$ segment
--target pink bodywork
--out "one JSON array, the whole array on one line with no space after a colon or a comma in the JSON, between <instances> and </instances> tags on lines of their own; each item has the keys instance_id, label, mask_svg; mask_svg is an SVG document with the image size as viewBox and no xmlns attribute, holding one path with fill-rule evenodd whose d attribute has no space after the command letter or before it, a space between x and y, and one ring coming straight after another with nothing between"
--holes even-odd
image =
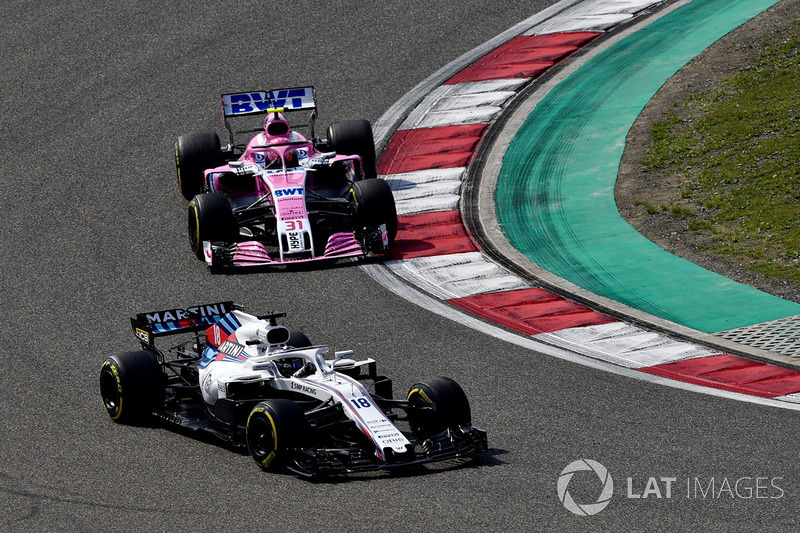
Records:
<instances>
[{"instance_id":1,"label":"pink bodywork","mask_svg":"<svg viewBox=\"0 0 800 533\"><path fill-rule=\"evenodd\" d=\"M314 190L313 172L308 172L303 166L289 167L276 159L286 161L288 152L300 153L298 165L306 163L316 155L313 142L289 128L288 123L281 113L269 113L265 121L265 130L251 139L239 160L243 167L258 166L263 172L258 175L241 176L228 164L204 171L211 192L225 193L233 207L245 206L266 195L270 195L270 201L274 207L278 226L278 234L311 230L306 207L306 188ZM286 263L295 263L365 255L364 251L352 232L340 232L330 235L322 255L295 259L271 257L263 243L256 241L238 242L233 257L233 266L255 266ZM286 134L270 135L271 126L285 124ZM213 267L210 243L205 243L205 261ZM359 159L356 155L330 157L330 162Z\"/></svg>"}]
</instances>

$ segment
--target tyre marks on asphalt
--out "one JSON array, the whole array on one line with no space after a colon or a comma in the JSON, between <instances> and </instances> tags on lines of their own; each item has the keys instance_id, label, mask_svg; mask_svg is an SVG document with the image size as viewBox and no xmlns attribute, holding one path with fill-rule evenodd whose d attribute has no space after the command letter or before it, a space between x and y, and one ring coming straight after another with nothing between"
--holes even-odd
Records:
<instances>
[{"instance_id":1,"label":"tyre marks on asphalt","mask_svg":"<svg viewBox=\"0 0 800 533\"><path fill-rule=\"evenodd\" d=\"M391 174L425 170L463 168L467 167L471 161L478 144L488 124L480 123L476 124L459 124L428 128L400 130L393 136L382 154L378 164L379 174Z\"/></svg>"},{"instance_id":2,"label":"tyre marks on asphalt","mask_svg":"<svg viewBox=\"0 0 800 533\"><path fill-rule=\"evenodd\" d=\"M798 402L791 395L800 391L800 372L795 370L762 363L729 355L722 354L688 361L679 361L652 367L641 368L640 370L664 377L745 394L769 398L777 398L784 397L785 400Z\"/></svg>"},{"instance_id":3,"label":"tyre marks on asphalt","mask_svg":"<svg viewBox=\"0 0 800 533\"><path fill-rule=\"evenodd\" d=\"M454 76L445 85L493 80L503 80L521 78L528 80L538 77L558 62L564 59L600 35L598 32L581 31L577 32L566 32L532 35L522 35L505 43Z\"/></svg>"},{"instance_id":4,"label":"tyre marks on asphalt","mask_svg":"<svg viewBox=\"0 0 800 533\"><path fill-rule=\"evenodd\" d=\"M469 313L553 346L616 365L676 380L756 396L800 403L800 371L729 355L616 320L536 286L502 268L482 253L463 225L459 207L461 182L486 130L511 99L536 78L605 32L632 18L637 13L661 2L649 0L584 1L535 26L481 57L425 96L392 136L378 162L380 176L389 183L395 195L399 217L399 227L392 259L384 263L394 274L434 296Z\"/></svg>"},{"instance_id":5,"label":"tyre marks on asphalt","mask_svg":"<svg viewBox=\"0 0 800 533\"><path fill-rule=\"evenodd\" d=\"M527 335L533 335L570 328L616 322L613 318L605 316L577 303L570 301L542 288L519 289L521 290L477 294L469 297L451 299L449 302L466 311L503 326Z\"/></svg>"},{"instance_id":6,"label":"tyre marks on asphalt","mask_svg":"<svg viewBox=\"0 0 800 533\"><path fill-rule=\"evenodd\" d=\"M472 252L478 250L475 244L469 237L463 224L460 211L454 210L423 213L414 215L398 216L398 230L394 245L390 253L393 258L400 260L431 256Z\"/></svg>"}]
</instances>

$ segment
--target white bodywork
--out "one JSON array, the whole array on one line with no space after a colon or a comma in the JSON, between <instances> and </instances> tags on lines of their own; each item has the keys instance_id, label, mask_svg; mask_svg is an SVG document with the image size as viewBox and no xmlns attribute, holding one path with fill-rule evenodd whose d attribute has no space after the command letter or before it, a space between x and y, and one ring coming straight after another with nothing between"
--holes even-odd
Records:
<instances>
[{"instance_id":1,"label":"white bodywork","mask_svg":"<svg viewBox=\"0 0 800 533\"><path fill-rule=\"evenodd\" d=\"M204 400L210 404L227 397L228 385L233 382L265 382L274 389L294 392L326 402L330 401L341 405L346 416L355 422L361 430L375 445L378 456L382 458L384 449L389 448L398 453L403 453L411 446L410 442L379 408L362 384L334 369L373 363L371 359L357 362L350 358L352 351L336 352L334 360L325 360L323 355L329 352L329 347L321 346L298 350L287 350L285 343L288 338L288 330L282 326L275 326L240 311L232 312L241 324L232 334L223 339L215 326L209 329L209 342L219 348L207 347L206 362L209 349L214 358L201 366L199 373L200 386ZM282 375L277 363L289 359L298 359L302 364L302 368L289 377ZM267 336L281 340L272 344L266 342Z\"/></svg>"}]
</instances>

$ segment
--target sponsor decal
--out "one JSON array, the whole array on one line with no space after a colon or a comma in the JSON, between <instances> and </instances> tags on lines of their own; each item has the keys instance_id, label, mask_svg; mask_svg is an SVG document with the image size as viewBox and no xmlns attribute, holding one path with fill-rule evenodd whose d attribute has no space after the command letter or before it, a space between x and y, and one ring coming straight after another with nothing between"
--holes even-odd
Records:
<instances>
[{"instance_id":1,"label":"sponsor decal","mask_svg":"<svg viewBox=\"0 0 800 533\"><path fill-rule=\"evenodd\" d=\"M135 330L135 334L137 338L139 338L142 342L146 344L150 344L150 336L149 332L137 327Z\"/></svg>"},{"instance_id":2,"label":"sponsor decal","mask_svg":"<svg viewBox=\"0 0 800 533\"><path fill-rule=\"evenodd\" d=\"M300 187L293 187L289 188L275 189L274 194L275 198L280 198L299 197L303 195L304 188Z\"/></svg>"},{"instance_id":3,"label":"sponsor decal","mask_svg":"<svg viewBox=\"0 0 800 533\"><path fill-rule=\"evenodd\" d=\"M214 304L191 307L184 309L176 309L161 311L150 313L146 313L146 319L155 323L183 320L201 317L210 317L227 313L227 310L224 304Z\"/></svg>"},{"instance_id":4,"label":"sponsor decal","mask_svg":"<svg viewBox=\"0 0 800 533\"><path fill-rule=\"evenodd\" d=\"M304 250L304 246L302 241L302 237L303 233L299 231L293 231L291 232L286 232L287 240L290 251L300 251Z\"/></svg>"},{"instance_id":5,"label":"sponsor decal","mask_svg":"<svg viewBox=\"0 0 800 533\"><path fill-rule=\"evenodd\" d=\"M245 347L243 345L233 342L229 340L225 340L219 347L219 352L225 355L233 357L239 357L243 352Z\"/></svg>"},{"instance_id":6,"label":"sponsor decal","mask_svg":"<svg viewBox=\"0 0 800 533\"><path fill-rule=\"evenodd\" d=\"M312 395L316 395L317 391L314 387L312 387L292 381L290 385L291 389L299 391L303 393Z\"/></svg>"},{"instance_id":7,"label":"sponsor decal","mask_svg":"<svg viewBox=\"0 0 800 533\"><path fill-rule=\"evenodd\" d=\"M306 217L306 210L302 207L292 207L288 208L282 207L280 214L281 220L296 220L301 219Z\"/></svg>"},{"instance_id":8,"label":"sponsor decal","mask_svg":"<svg viewBox=\"0 0 800 533\"><path fill-rule=\"evenodd\" d=\"M393 444L402 443L406 441L405 437L399 436L400 437L387 438L386 436L376 435L377 439L381 441L385 445L389 445Z\"/></svg>"},{"instance_id":9,"label":"sponsor decal","mask_svg":"<svg viewBox=\"0 0 800 533\"><path fill-rule=\"evenodd\" d=\"M271 108L301 109L314 106L312 87L264 92L255 92L224 95L223 102L226 108L225 113L231 115L264 112Z\"/></svg>"}]
</instances>

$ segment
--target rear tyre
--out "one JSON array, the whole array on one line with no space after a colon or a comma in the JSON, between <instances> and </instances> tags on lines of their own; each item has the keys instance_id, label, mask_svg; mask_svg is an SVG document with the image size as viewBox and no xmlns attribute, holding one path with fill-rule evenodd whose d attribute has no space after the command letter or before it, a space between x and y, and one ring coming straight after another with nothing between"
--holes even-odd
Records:
<instances>
[{"instance_id":1,"label":"rear tyre","mask_svg":"<svg viewBox=\"0 0 800 533\"><path fill-rule=\"evenodd\" d=\"M258 403L253 409L248 417L246 429L246 439L249 452L254 461L264 470L273 471L286 464L292 448L300 447L307 442L310 431L310 427L300 406L288 399L270 399Z\"/></svg>"},{"instance_id":2,"label":"rear tyre","mask_svg":"<svg viewBox=\"0 0 800 533\"><path fill-rule=\"evenodd\" d=\"M222 165L224 161L222 156L220 140L216 133L194 133L180 136L175 144L176 169L181 194L188 200L203 192L205 186L204 171Z\"/></svg>"},{"instance_id":3,"label":"rear tyre","mask_svg":"<svg viewBox=\"0 0 800 533\"><path fill-rule=\"evenodd\" d=\"M351 188L354 213L354 225L359 229L379 226L385 224L390 246L395 239L398 225L395 201L390 187L387 182L378 179L355 182Z\"/></svg>"},{"instance_id":4,"label":"rear tyre","mask_svg":"<svg viewBox=\"0 0 800 533\"><path fill-rule=\"evenodd\" d=\"M444 377L438 377L425 380L412 386L407 396L407 400L410 404L408 415L412 433L419 442L452 426L465 425L471 425L471 412L468 400L462 388L453 379Z\"/></svg>"},{"instance_id":5,"label":"rear tyre","mask_svg":"<svg viewBox=\"0 0 800 533\"><path fill-rule=\"evenodd\" d=\"M238 238L238 225L229 202L225 195L218 193L204 193L196 196L190 201L188 209L188 230L191 248L197 257L202 260L204 256L203 241L219 241L232 242Z\"/></svg>"},{"instance_id":6,"label":"rear tyre","mask_svg":"<svg viewBox=\"0 0 800 533\"><path fill-rule=\"evenodd\" d=\"M327 134L328 146L334 151L343 155L358 155L361 159L365 179L377 178L377 170L374 138L370 123L366 120L349 120L332 124L328 127Z\"/></svg>"},{"instance_id":7,"label":"rear tyre","mask_svg":"<svg viewBox=\"0 0 800 533\"><path fill-rule=\"evenodd\" d=\"M120 423L128 423L142 420L148 415L163 406L164 390L163 374L160 365L152 351L132 351L109 357L103 363L100 374L100 392L105 409L113 421Z\"/></svg>"}]
</instances>

